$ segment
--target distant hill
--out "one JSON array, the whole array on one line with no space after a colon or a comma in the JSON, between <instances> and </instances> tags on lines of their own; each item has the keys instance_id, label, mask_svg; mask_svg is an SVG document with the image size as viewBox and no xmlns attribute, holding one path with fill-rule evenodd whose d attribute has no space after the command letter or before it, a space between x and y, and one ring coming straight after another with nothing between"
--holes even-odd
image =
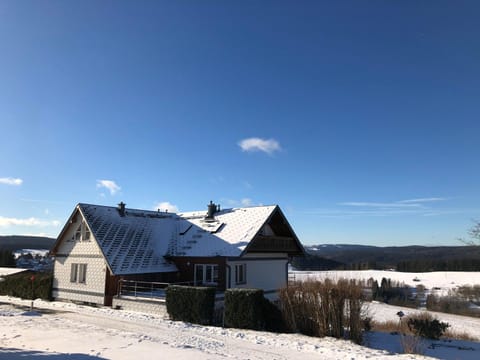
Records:
<instances>
[{"instance_id":1,"label":"distant hill","mask_svg":"<svg viewBox=\"0 0 480 360\"><path fill-rule=\"evenodd\" d=\"M46 249L50 250L53 246L56 240L57 239L47 237L27 236L12 235L10 236L0 236L0 251L6 251L4 250L14 251L20 249Z\"/></svg>"},{"instance_id":2,"label":"distant hill","mask_svg":"<svg viewBox=\"0 0 480 360\"><path fill-rule=\"evenodd\" d=\"M421 261L427 261L431 260L440 261L450 261L471 259L476 260L480 259L480 246L437 246L433 247L421 246L383 247L342 244L322 244L324 245L303 246L308 253L320 257L327 260L331 260L348 265L354 264L367 263L375 264L379 268L395 268L400 262Z\"/></svg>"}]
</instances>

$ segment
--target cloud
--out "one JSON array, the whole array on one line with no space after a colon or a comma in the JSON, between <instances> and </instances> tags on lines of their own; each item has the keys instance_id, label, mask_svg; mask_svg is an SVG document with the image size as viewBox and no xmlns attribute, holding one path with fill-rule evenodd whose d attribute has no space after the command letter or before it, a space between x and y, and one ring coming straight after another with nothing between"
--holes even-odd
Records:
<instances>
[{"instance_id":1,"label":"cloud","mask_svg":"<svg viewBox=\"0 0 480 360\"><path fill-rule=\"evenodd\" d=\"M429 203L443 201L447 200L446 198L436 197L431 197L429 198L419 198L403 200L396 201L384 203L385 202L344 202L337 204L344 206L362 207L369 208L424 208L427 206L423 203Z\"/></svg>"},{"instance_id":2,"label":"cloud","mask_svg":"<svg viewBox=\"0 0 480 360\"><path fill-rule=\"evenodd\" d=\"M379 208L417 208L422 206L421 204L415 203L404 203L396 202L388 203L366 202L342 202L344 203L339 203L339 205L346 206L358 207Z\"/></svg>"},{"instance_id":3,"label":"cloud","mask_svg":"<svg viewBox=\"0 0 480 360\"><path fill-rule=\"evenodd\" d=\"M176 205L172 204L169 202L160 202L155 205L153 209L155 210L166 211L166 210L169 212L178 213L179 211L178 207Z\"/></svg>"},{"instance_id":4,"label":"cloud","mask_svg":"<svg viewBox=\"0 0 480 360\"><path fill-rule=\"evenodd\" d=\"M110 180L97 180L97 188L105 188L109 190L111 195L115 195L121 188L121 187L117 185L114 181Z\"/></svg>"},{"instance_id":5,"label":"cloud","mask_svg":"<svg viewBox=\"0 0 480 360\"><path fill-rule=\"evenodd\" d=\"M257 138L253 137L253 138L244 139L238 142L238 144L242 150L242 151L247 152L252 152L261 151L266 153L270 155L276 151L280 151L281 149L279 142L273 139L265 139Z\"/></svg>"},{"instance_id":6,"label":"cloud","mask_svg":"<svg viewBox=\"0 0 480 360\"><path fill-rule=\"evenodd\" d=\"M448 198L432 197L430 198L420 198L404 200L398 201L398 203L416 203L431 202L446 201L447 199Z\"/></svg>"},{"instance_id":7,"label":"cloud","mask_svg":"<svg viewBox=\"0 0 480 360\"><path fill-rule=\"evenodd\" d=\"M419 198L395 201L391 202L346 202L336 203L342 208L332 209L315 209L306 211L305 213L325 217L349 217L368 216L372 217L412 215L421 216L433 216L450 214L454 213L458 213L459 210L433 207L431 203L448 200L447 198L433 197L428 198Z\"/></svg>"},{"instance_id":8,"label":"cloud","mask_svg":"<svg viewBox=\"0 0 480 360\"><path fill-rule=\"evenodd\" d=\"M242 207L257 206L261 206L264 204L260 203L255 203L252 199L248 198L243 198L239 200L229 199L223 199L221 200L227 204L227 206L236 207Z\"/></svg>"},{"instance_id":9,"label":"cloud","mask_svg":"<svg viewBox=\"0 0 480 360\"><path fill-rule=\"evenodd\" d=\"M15 178L8 177L4 178L0 178L0 184L4 184L8 185L19 186L23 183L23 180L19 178Z\"/></svg>"},{"instance_id":10,"label":"cloud","mask_svg":"<svg viewBox=\"0 0 480 360\"><path fill-rule=\"evenodd\" d=\"M54 226L56 227L60 226L60 221L56 220L51 221L38 219L33 217L21 219L22 218L12 218L0 216L0 227L19 226L26 226L30 227L37 226L41 227Z\"/></svg>"},{"instance_id":11,"label":"cloud","mask_svg":"<svg viewBox=\"0 0 480 360\"><path fill-rule=\"evenodd\" d=\"M245 198L241 199L241 204L244 206L252 206L253 204L252 199L248 198Z\"/></svg>"}]
</instances>

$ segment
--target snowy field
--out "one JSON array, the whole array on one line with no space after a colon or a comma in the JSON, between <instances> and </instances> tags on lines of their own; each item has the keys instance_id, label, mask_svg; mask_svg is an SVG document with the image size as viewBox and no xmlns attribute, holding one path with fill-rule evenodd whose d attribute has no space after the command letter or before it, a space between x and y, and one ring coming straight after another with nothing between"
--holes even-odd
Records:
<instances>
[{"instance_id":1,"label":"snowy field","mask_svg":"<svg viewBox=\"0 0 480 360\"><path fill-rule=\"evenodd\" d=\"M463 285L480 285L480 272L435 272L417 273L374 270L352 271L290 271L290 279L300 280L313 279L322 280L327 278L334 279L338 279L342 278L349 279L367 280L373 277L380 285L382 278L389 278L393 281L401 283L414 288L418 285L424 285L429 290L438 295L446 295L449 290L457 288Z\"/></svg>"},{"instance_id":2,"label":"snowy field","mask_svg":"<svg viewBox=\"0 0 480 360\"><path fill-rule=\"evenodd\" d=\"M427 359L423 356L402 354L399 335L371 333L365 339L365 346L359 346L350 342L328 338L314 338L296 334L276 334L254 331L201 326L171 321L155 315L76 305L68 303L34 300L34 311L29 311L30 301L0 296L0 360L10 359L17 360L37 356L44 358L85 360L92 359L150 359L154 358L197 359L303 359ZM425 354L432 358L472 360L480 359L480 340L478 342L454 341L428 341L424 343ZM436 314L439 319L450 323L454 331L466 332L475 337L480 338L480 319L444 314ZM369 303L368 313L377 321L398 320L396 314L401 308L407 315L417 311L378 303ZM455 278L455 273L447 273L449 280L441 283L463 283L461 277ZM427 274L408 274L407 277L422 276ZM478 273L470 273L469 279L475 278ZM431 286L440 285L432 281Z\"/></svg>"}]
</instances>

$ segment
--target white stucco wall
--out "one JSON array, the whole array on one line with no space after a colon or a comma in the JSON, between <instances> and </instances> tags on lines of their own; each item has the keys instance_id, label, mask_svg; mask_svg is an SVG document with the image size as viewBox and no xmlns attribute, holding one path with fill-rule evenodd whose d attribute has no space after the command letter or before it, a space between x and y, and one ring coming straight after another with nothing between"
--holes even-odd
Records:
<instances>
[{"instance_id":1,"label":"white stucco wall","mask_svg":"<svg viewBox=\"0 0 480 360\"><path fill-rule=\"evenodd\" d=\"M266 295L271 294L275 291L286 286L287 284L287 266L288 258L274 258L265 256L263 257L247 257L232 261L227 261L227 265L231 268L228 275L231 288L256 288L263 289L266 293ZM235 284L235 264L246 264L246 284Z\"/></svg>"},{"instance_id":2,"label":"white stucco wall","mask_svg":"<svg viewBox=\"0 0 480 360\"><path fill-rule=\"evenodd\" d=\"M58 249L54 264L53 297L59 299L100 304L104 304L104 297L107 266L99 248L93 237L88 241L80 241L66 240L71 238L82 217L78 214L78 219L77 223L73 223L64 234L63 239ZM74 283L70 281L71 263L83 264L87 264L85 283Z\"/></svg>"}]
</instances>

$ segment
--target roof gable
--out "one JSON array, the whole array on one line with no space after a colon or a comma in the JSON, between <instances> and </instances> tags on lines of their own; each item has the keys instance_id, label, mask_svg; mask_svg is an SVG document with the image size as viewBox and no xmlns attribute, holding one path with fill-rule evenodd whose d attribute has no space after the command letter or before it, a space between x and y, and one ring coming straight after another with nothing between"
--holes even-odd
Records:
<instances>
[{"instance_id":1,"label":"roof gable","mask_svg":"<svg viewBox=\"0 0 480 360\"><path fill-rule=\"evenodd\" d=\"M272 217L279 216L284 220L289 235L293 234L294 240L300 244L277 205L227 209L215 212L213 217L208 218L205 211L190 212L181 214L129 209L120 210L114 207L86 204L78 204L58 238L54 248L55 252L70 223L79 214L83 217L100 249L112 273L117 275L143 273L176 271L176 266L167 259L171 256L207 257L222 256L235 257L242 256L251 243L268 222L278 236L281 232L277 227L279 222L271 222Z\"/></svg>"},{"instance_id":2,"label":"roof gable","mask_svg":"<svg viewBox=\"0 0 480 360\"><path fill-rule=\"evenodd\" d=\"M176 244L172 249L171 256L240 256L259 230L260 230L274 210L277 206L257 206L253 207L226 209L216 212L213 219L205 219L205 212L192 212L179 214L179 229L189 229L186 231L177 231L175 240Z\"/></svg>"},{"instance_id":3,"label":"roof gable","mask_svg":"<svg viewBox=\"0 0 480 360\"><path fill-rule=\"evenodd\" d=\"M305 251L299 240L287 220L280 208L277 206L267 220L261 230L257 232L253 240L249 244L243 253L265 252L269 253L273 252L280 253L286 253L290 255L304 255Z\"/></svg>"}]
</instances>

